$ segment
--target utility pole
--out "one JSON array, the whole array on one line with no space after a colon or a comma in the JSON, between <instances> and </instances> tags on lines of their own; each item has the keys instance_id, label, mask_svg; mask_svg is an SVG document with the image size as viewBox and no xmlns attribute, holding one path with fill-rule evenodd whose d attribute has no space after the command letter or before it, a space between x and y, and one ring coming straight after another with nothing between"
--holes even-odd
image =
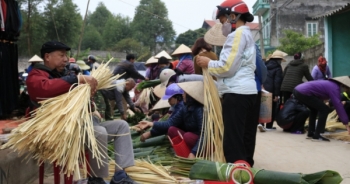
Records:
<instances>
[{"instance_id":1,"label":"utility pole","mask_svg":"<svg viewBox=\"0 0 350 184\"><path fill-rule=\"evenodd\" d=\"M265 54L264 43L263 34L262 29L263 31L263 26L261 20L261 14L258 15L259 27L260 43L260 49L262 58L265 58Z\"/></svg>"}]
</instances>

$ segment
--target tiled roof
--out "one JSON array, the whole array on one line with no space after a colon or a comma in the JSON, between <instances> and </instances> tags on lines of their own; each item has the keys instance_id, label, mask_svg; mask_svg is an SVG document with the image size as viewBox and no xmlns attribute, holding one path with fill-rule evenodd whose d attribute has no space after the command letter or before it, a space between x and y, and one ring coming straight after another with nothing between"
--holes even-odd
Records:
<instances>
[{"instance_id":1,"label":"tiled roof","mask_svg":"<svg viewBox=\"0 0 350 184\"><path fill-rule=\"evenodd\" d=\"M349 10L350 8L350 3L348 3L344 5L339 8L331 10L326 12L312 17L312 18L316 19L318 18L327 17L337 13L339 13L343 11Z\"/></svg>"}]
</instances>

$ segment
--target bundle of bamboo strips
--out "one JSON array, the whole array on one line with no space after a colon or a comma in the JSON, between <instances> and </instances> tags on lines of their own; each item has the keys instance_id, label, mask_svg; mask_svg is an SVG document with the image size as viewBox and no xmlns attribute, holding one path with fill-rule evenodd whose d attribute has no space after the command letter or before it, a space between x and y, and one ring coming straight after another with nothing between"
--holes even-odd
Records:
<instances>
[{"instance_id":1,"label":"bundle of bamboo strips","mask_svg":"<svg viewBox=\"0 0 350 184\"><path fill-rule=\"evenodd\" d=\"M151 87L143 89L139 97L138 102L140 104L144 105L148 107L151 102L151 98L155 99L154 95L153 94L153 87Z\"/></svg>"},{"instance_id":2,"label":"bundle of bamboo strips","mask_svg":"<svg viewBox=\"0 0 350 184\"><path fill-rule=\"evenodd\" d=\"M160 184L165 183L163 184L174 183L178 183L178 181L175 177L171 176L166 168L160 165L155 165L144 160L135 160L135 166L129 167L125 169L125 170L131 178L137 182L144 183L142 184L151 183L155 183L155 182Z\"/></svg>"},{"instance_id":3,"label":"bundle of bamboo strips","mask_svg":"<svg viewBox=\"0 0 350 184\"><path fill-rule=\"evenodd\" d=\"M225 158L223 152L223 138L224 130L222 114L222 109L220 100L217 88L212 77L206 68L203 68L204 95L204 106L203 123L202 136L201 136L203 144L202 145L202 149L198 149L196 157L200 157L204 159L216 162L225 162Z\"/></svg>"},{"instance_id":4,"label":"bundle of bamboo strips","mask_svg":"<svg viewBox=\"0 0 350 184\"><path fill-rule=\"evenodd\" d=\"M61 172L65 174L70 175L77 171L79 177L79 164L86 167L85 152L85 145L91 152L92 156L96 158L100 164L104 164L101 159L103 155L98 149L98 144L95 138L92 119L90 112L91 107L90 102L91 88L89 84L82 84L73 86L70 91L65 94L39 102L41 106L32 112L32 118L21 124L18 128L14 129L8 143L2 146L2 149L7 148L12 148L20 154L29 153L33 158L38 160L38 164L44 161L54 163L61 167ZM107 89L115 86L110 83L120 77L120 75L113 76L113 74L108 67L110 61L105 64L101 64L97 69L92 71L91 75L98 81L97 89Z\"/></svg>"}]
</instances>

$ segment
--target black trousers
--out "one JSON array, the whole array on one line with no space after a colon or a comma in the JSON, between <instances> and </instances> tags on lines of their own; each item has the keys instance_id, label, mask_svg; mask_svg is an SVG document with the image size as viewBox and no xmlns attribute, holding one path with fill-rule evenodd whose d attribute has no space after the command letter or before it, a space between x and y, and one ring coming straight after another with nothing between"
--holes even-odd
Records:
<instances>
[{"instance_id":1,"label":"black trousers","mask_svg":"<svg viewBox=\"0 0 350 184\"><path fill-rule=\"evenodd\" d=\"M246 155L246 160L253 168L254 162L254 158L253 160L254 155L256 142L257 126L259 122L259 118L261 101L261 92L258 92L258 94L255 100L252 111L250 114L248 111L248 114L245 125L245 129L244 140Z\"/></svg>"},{"instance_id":2,"label":"black trousers","mask_svg":"<svg viewBox=\"0 0 350 184\"><path fill-rule=\"evenodd\" d=\"M314 132L314 135L318 135L324 131L329 111L329 107L320 99L314 96L308 96L301 93L296 90L294 90L293 94L295 97L297 99L302 103L308 107L310 111L309 124L309 130L308 134L310 135ZM318 114L318 119L317 128L316 125L316 118Z\"/></svg>"},{"instance_id":3,"label":"black trousers","mask_svg":"<svg viewBox=\"0 0 350 184\"><path fill-rule=\"evenodd\" d=\"M283 130L289 132L294 132L299 131L304 132L304 128L306 120L309 116L310 115L310 111L306 109L305 111L300 111L295 117L290 128L286 129Z\"/></svg>"},{"instance_id":4,"label":"black trousers","mask_svg":"<svg viewBox=\"0 0 350 184\"><path fill-rule=\"evenodd\" d=\"M228 94L224 94L222 103L224 127L224 134L223 143L224 155L227 163L233 163L238 160L243 160L247 161L247 158L245 140L249 135L245 136L250 131L257 126L257 122L251 121L248 122L248 116L251 116L254 108L254 104L256 100L257 95L247 95L235 94L232 93Z\"/></svg>"},{"instance_id":5,"label":"black trousers","mask_svg":"<svg viewBox=\"0 0 350 184\"><path fill-rule=\"evenodd\" d=\"M284 105L289 98L290 98L293 93L288 91L282 91L283 99L283 103Z\"/></svg>"}]
</instances>

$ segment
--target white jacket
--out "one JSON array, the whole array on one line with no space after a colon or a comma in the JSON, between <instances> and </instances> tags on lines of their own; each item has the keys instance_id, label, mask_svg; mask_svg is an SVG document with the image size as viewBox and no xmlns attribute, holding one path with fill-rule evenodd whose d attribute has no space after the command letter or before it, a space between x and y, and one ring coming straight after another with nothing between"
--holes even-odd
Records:
<instances>
[{"instance_id":1,"label":"white jacket","mask_svg":"<svg viewBox=\"0 0 350 184\"><path fill-rule=\"evenodd\" d=\"M229 34L226 41L220 54L220 60L217 61L211 60L208 65L208 69L210 74L217 77L218 87L219 92L220 96L226 93L244 94L246 95L253 94L257 94L256 82L255 81L256 56L256 52L255 43L252 37L249 26L240 26L236 31Z\"/></svg>"}]
</instances>

